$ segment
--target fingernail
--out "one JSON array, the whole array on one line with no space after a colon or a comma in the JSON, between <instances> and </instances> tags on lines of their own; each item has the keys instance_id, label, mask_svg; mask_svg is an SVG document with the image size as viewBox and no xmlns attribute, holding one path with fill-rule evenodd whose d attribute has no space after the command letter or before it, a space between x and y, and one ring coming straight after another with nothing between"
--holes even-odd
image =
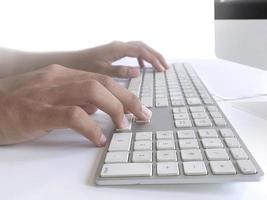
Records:
<instances>
[{"instance_id":1,"label":"fingernail","mask_svg":"<svg viewBox=\"0 0 267 200\"><path fill-rule=\"evenodd\" d=\"M129 124L127 117L124 115L122 123L122 127L125 128L126 128L130 125Z\"/></svg>"},{"instance_id":2,"label":"fingernail","mask_svg":"<svg viewBox=\"0 0 267 200\"><path fill-rule=\"evenodd\" d=\"M139 68L130 68L129 71L129 76L132 77L136 77L140 75L140 71Z\"/></svg>"},{"instance_id":3,"label":"fingernail","mask_svg":"<svg viewBox=\"0 0 267 200\"><path fill-rule=\"evenodd\" d=\"M142 112L146 119L146 120L150 120L152 115L152 111L146 107L147 106L142 105Z\"/></svg>"},{"instance_id":4,"label":"fingernail","mask_svg":"<svg viewBox=\"0 0 267 200\"><path fill-rule=\"evenodd\" d=\"M102 134L100 138L100 146L105 146L106 144L106 137Z\"/></svg>"}]
</instances>

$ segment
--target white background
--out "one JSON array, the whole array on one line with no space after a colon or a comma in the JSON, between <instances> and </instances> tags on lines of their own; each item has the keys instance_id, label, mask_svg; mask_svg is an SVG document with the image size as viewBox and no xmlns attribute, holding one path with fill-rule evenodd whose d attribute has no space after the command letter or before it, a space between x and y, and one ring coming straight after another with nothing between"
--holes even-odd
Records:
<instances>
[{"instance_id":1,"label":"white background","mask_svg":"<svg viewBox=\"0 0 267 200\"><path fill-rule=\"evenodd\" d=\"M214 57L214 24L213 20L214 16L214 0L63 0L65 1L57 0L0 0L0 46L30 51L41 51L70 50L90 47L116 40L128 41L129 40L142 40L161 52L168 58L209 58Z\"/></svg>"}]
</instances>

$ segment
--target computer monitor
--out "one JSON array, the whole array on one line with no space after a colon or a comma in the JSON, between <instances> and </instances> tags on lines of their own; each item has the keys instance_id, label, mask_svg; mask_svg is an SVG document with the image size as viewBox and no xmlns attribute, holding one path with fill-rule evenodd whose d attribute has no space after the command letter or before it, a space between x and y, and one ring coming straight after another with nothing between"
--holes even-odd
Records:
<instances>
[{"instance_id":1,"label":"computer monitor","mask_svg":"<svg viewBox=\"0 0 267 200\"><path fill-rule=\"evenodd\" d=\"M267 70L267 0L215 0L215 49L217 57L256 67Z\"/></svg>"}]
</instances>

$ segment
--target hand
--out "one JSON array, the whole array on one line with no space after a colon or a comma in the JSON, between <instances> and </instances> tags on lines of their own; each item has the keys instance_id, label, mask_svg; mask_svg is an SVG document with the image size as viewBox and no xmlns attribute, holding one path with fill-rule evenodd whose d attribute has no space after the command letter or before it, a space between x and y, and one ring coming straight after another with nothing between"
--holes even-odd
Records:
<instances>
[{"instance_id":1,"label":"hand","mask_svg":"<svg viewBox=\"0 0 267 200\"><path fill-rule=\"evenodd\" d=\"M127 43L121 42L115 41L115 42L89 49L83 50L78 53L77 64L78 68L87 71L95 72L112 76L124 78L135 77L139 75L139 69L127 66L112 66L112 63L115 61L125 57L136 57L140 66L140 67L144 67L144 60L151 64L159 71L163 71L168 68L168 66L163 56L152 48L141 42L125 42Z\"/></svg>"},{"instance_id":2,"label":"hand","mask_svg":"<svg viewBox=\"0 0 267 200\"><path fill-rule=\"evenodd\" d=\"M124 112L132 112L136 117L147 121L151 116L151 111L142 105L137 97L126 89L115 82L110 77L103 75L94 73L71 69L58 65L51 65L41 69L23 74L10 77L0 80L0 144L11 144L18 143L34 139L48 133L49 130L60 128L70 128L78 132L99 146L105 145L106 139L100 128L88 114L95 112L97 107L110 115L117 128L125 127L126 123Z\"/></svg>"}]
</instances>

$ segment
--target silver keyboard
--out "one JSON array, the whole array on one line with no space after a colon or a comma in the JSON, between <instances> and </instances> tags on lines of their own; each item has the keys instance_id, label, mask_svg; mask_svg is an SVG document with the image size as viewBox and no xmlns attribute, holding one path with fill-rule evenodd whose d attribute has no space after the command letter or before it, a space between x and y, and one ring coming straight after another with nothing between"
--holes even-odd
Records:
<instances>
[{"instance_id":1,"label":"silver keyboard","mask_svg":"<svg viewBox=\"0 0 267 200\"><path fill-rule=\"evenodd\" d=\"M236 132L193 69L189 64L181 63L171 64L169 69L164 72L156 72L151 68L144 69L142 75L130 81L128 89L140 98L141 102L145 105L150 108L153 114L151 120L148 122L139 121L130 114L128 115L129 127L114 131L100 161L96 174L96 184L101 185L146 184L167 184L200 183L218 183L238 181L258 181L264 176L263 172Z\"/></svg>"}]
</instances>

